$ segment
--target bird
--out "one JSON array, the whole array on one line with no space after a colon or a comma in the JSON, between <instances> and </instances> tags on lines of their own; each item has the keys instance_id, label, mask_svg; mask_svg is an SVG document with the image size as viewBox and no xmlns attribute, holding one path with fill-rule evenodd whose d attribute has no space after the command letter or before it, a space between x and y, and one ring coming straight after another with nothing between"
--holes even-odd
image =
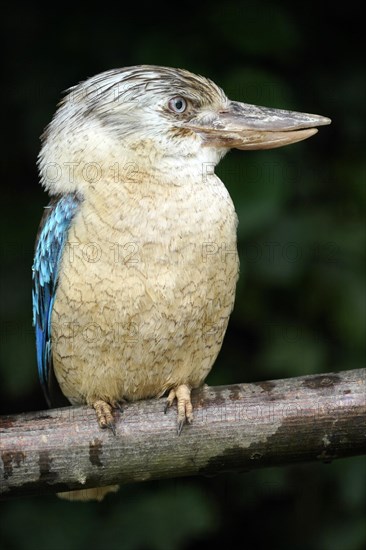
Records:
<instances>
[{"instance_id":1,"label":"bird","mask_svg":"<svg viewBox=\"0 0 366 550\"><path fill-rule=\"evenodd\" d=\"M52 120L43 133L38 163L41 183L50 196L37 236L33 268L33 316L39 377L49 407L86 404L94 408L99 426L115 432L114 411L126 402L165 396L165 412L177 402L177 433L193 421L191 390L203 384L219 353L234 304L239 268L237 245L237 215L227 188L215 173L215 167L230 149L250 150L276 148L303 140L315 134L318 127L330 123L330 119L322 116L252 105L229 99L221 88L209 79L182 69L149 65L139 65L106 71L71 87L61 101Z\"/></svg>"}]
</instances>

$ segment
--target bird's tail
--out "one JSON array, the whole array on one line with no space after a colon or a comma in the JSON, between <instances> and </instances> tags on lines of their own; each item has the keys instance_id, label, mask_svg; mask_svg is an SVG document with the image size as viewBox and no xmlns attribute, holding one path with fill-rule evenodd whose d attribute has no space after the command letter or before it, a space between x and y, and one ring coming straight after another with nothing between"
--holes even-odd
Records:
<instances>
[{"instance_id":1,"label":"bird's tail","mask_svg":"<svg viewBox=\"0 0 366 550\"><path fill-rule=\"evenodd\" d=\"M102 501L108 493L116 493L119 489L119 485L108 485L110 486L77 490L69 491L65 492L57 493L57 496L61 498L72 501L92 501L90 500Z\"/></svg>"}]
</instances>

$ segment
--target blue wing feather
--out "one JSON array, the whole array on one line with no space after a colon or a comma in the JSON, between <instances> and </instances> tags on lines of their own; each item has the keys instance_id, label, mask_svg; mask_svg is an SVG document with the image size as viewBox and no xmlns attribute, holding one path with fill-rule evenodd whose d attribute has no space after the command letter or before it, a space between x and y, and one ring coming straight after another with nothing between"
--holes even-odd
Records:
<instances>
[{"instance_id":1,"label":"blue wing feather","mask_svg":"<svg viewBox=\"0 0 366 550\"><path fill-rule=\"evenodd\" d=\"M51 316L57 288L58 275L64 247L70 225L76 213L81 202L76 194L68 194L57 198L47 207L41 222L37 239L33 267L33 288L32 292L33 308L33 323L35 327L38 372L42 387L49 406L60 403L55 403L53 387L55 383L52 362L52 339Z\"/></svg>"}]
</instances>

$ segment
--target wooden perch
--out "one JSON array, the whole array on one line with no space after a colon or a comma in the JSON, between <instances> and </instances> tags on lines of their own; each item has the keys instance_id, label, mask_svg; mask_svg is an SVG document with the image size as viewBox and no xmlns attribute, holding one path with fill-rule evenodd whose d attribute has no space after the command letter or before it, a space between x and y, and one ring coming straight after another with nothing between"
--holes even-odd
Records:
<instances>
[{"instance_id":1,"label":"wooden perch","mask_svg":"<svg viewBox=\"0 0 366 550\"><path fill-rule=\"evenodd\" d=\"M122 483L196 475L212 475L227 471L241 472L269 466L277 466L306 461L330 462L334 459L366 453L366 368L344 372L271 381L216 387L205 386L193 392L194 424L185 426L180 437L176 432L176 410L174 406L165 416L163 399L142 401L126 405L123 412L116 412L116 436L109 430L101 430L97 425L94 411L87 407L74 407L0 417L0 493L3 499L14 496L32 495Z\"/></svg>"}]
</instances>

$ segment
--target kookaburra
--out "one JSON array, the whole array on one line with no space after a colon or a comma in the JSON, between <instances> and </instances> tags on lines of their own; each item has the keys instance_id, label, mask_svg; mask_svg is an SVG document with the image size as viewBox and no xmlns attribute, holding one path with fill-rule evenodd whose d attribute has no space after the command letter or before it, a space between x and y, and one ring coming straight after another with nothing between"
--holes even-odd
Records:
<instances>
[{"instance_id":1,"label":"kookaburra","mask_svg":"<svg viewBox=\"0 0 366 550\"><path fill-rule=\"evenodd\" d=\"M330 123L330 119L320 116L256 106L229 100L223 90L210 80L180 69L151 66L134 66L105 72L87 80L69 90L44 134L39 160L41 183L51 196L51 203L45 210L38 237L33 268L33 304L39 375L49 405L88 404L95 409L100 427L114 429L113 409L124 402L167 395L167 406L177 401L179 434L184 423L193 421L191 390L203 384L220 350L234 301L239 264L236 248L237 215L227 189L214 172L214 167L231 148L246 150L275 148L308 138L317 132L316 127Z\"/></svg>"}]
</instances>

